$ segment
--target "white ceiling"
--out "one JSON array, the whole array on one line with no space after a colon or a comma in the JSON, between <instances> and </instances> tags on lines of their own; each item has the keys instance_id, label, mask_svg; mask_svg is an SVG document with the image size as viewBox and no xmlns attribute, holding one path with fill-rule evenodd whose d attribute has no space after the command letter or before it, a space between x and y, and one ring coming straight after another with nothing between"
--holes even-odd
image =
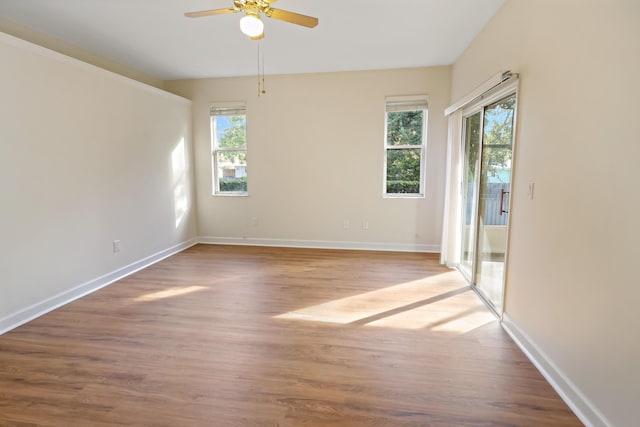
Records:
<instances>
[{"instance_id":1,"label":"white ceiling","mask_svg":"<svg viewBox=\"0 0 640 427\"><path fill-rule=\"evenodd\" d=\"M281 74L397 68L452 64L489 19L505 0L280 0L273 7L319 17L319 26L310 29L266 18L264 44L265 68L266 74ZM257 71L257 43L244 36L239 29L240 13L200 18L184 18L183 12L231 7L233 0L0 0L0 16L164 80L190 78L255 75Z\"/></svg>"}]
</instances>

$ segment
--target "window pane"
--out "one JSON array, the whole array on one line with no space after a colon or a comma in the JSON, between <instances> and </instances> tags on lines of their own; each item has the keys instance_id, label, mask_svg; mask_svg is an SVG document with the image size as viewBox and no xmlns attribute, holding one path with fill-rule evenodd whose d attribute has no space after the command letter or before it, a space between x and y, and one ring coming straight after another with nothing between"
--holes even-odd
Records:
<instances>
[{"instance_id":1,"label":"window pane","mask_svg":"<svg viewBox=\"0 0 640 427\"><path fill-rule=\"evenodd\" d=\"M387 149L387 171L386 192L392 194L403 193L418 194L420 191L420 172L421 148L412 149Z\"/></svg>"},{"instance_id":2,"label":"window pane","mask_svg":"<svg viewBox=\"0 0 640 427\"><path fill-rule=\"evenodd\" d=\"M387 145L391 146L406 145L422 145L423 110L417 110L415 111L387 112Z\"/></svg>"},{"instance_id":3,"label":"window pane","mask_svg":"<svg viewBox=\"0 0 640 427\"><path fill-rule=\"evenodd\" d=\"M247 192L247 174L246 151L229 151L217 152L217 172L219 180L219 192Z\"/></svg>"},{"instance_id":4,"label":"window pane","mask_svg":"<svg viewBox=\"0 0 640 427\"><path fill-rule=\"evenodd\" d=\"M217 147L221 148L230 147L240 147L244 148L246 145L246 115L240 115L226 116L214 116L215 124L215 135Z\"/></svg>"}]
</instances>

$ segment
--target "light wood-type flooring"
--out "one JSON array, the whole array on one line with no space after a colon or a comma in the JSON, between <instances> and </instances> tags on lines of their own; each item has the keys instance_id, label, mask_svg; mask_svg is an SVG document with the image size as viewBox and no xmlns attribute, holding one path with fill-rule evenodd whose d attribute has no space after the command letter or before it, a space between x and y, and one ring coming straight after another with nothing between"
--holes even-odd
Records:
<instances>
[{"instance_id":1,"label":"light wood-type flooring","mask_svg":"<svg viewBox=\"0 0 640 427\"><path fill-rule=\"evenodd\" d=\"M484 426L572 426L581 424L456 272L439 265L436 254L402 253L198 245L0 336L0 426L249 426L264 427L339 426L351 427Z\"/></svg>"}]
</instances>

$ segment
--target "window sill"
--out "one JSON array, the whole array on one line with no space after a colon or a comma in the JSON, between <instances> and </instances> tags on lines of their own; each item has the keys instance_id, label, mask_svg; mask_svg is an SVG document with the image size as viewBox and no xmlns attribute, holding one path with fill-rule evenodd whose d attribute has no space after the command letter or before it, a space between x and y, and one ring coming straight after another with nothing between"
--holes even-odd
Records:
<instances>
[{"instance_id":1,"label":"window sill","mask_svg":"<svg viewBox=\"0 0 640 427\"><path fill-rule=\"evenodd\" d=\"M397 194L383 194L383 198L388 199L418 199L425 198L425 194L406 194L401 193Z\"/></svg>"},{"instance_id":2,"label":"window sill","mask_svg":"<svg viewBox=\"0 0 640 427\"><path fill-rule=\"evenodd\" d=\"M245 192L241 193L234 193L228 192L230 193L216 193L212 194L212 196L217 197L247 197L250 195L249 194Z\"/></svg>"}]
</instances>

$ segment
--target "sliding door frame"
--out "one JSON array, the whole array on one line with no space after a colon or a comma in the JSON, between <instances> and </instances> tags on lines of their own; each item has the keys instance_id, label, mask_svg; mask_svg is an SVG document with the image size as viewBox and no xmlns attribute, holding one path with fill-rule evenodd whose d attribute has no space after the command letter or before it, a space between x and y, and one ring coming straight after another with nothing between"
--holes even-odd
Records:
<instances>
[{"instance_id":1,"label":"sliding door frame","mask_svg":"<svg viewBox=\"0 0 640 427\"><path fill-rule=\"evenodd\" d=\"M481 111L480 124L480 156L482 155L484 140L484 110L488 105L515 94L515 103L513 116L511 158L510 196L508 200L507 215L504 260L504 266L501 284L502 288L500 306L496 307L477 287L476 283L477 277L477 261L479 240L477 235L479 223L478 201L476 200L472 209L476 213L472 219L475 223L473 228L475 233L473 245L474 249L474 258L472 262L470 278L458 265L458 270L470 283L473 290L496 315L500 320L505 310L509 251L510 229L512 210L513 191L515 182L515 176L518 107L519 103L519 79L515 76L505 81L496 87L483 94L463 108L460 120L462 129L460 141L462 157L462 164L466 165L466 138L465 119ZM464 218L460 219L460 251L465 250L462 246L464 231ZM463 189L461 189L461 203L464 199L462 195ZM464 206L460 213L464 215ZM464 176L460 182L465 183ZM462 253L459 257L462 261ZM479 161L481 168L482 160ZM479 174L480 170L475 172Z\"/></svg>"}]
</instances>

